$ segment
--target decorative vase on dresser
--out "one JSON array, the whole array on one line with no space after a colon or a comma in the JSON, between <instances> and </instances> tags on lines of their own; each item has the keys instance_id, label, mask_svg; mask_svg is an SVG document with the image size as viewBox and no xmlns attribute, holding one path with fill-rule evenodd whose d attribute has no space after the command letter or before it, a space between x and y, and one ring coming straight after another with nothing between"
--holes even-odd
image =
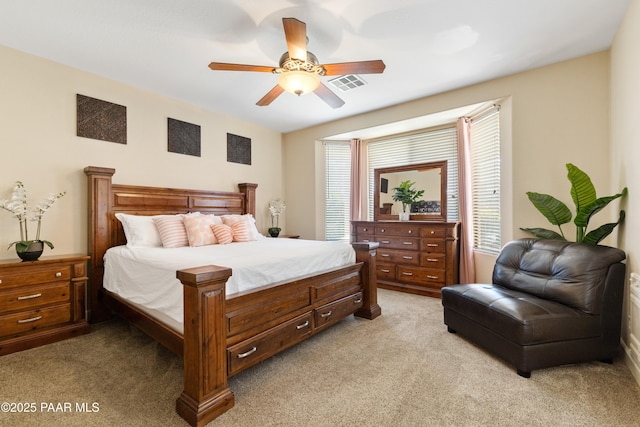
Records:
<instances>
[{"instance_id":1,"label":"decorative vase on dresser","mask_svg":"<svg viewBox=\"0 0 640 427\"><path fill-rule=\"evenodd\" d=\"M89 257L84 255L70 255L66 256L48 256L35 261L16 261L12 260L0 261L0 355L19 351L88 333L89 327L86 316L86 293L87 283L86 264Z\"/></svg>"},{"instance_id":2,"label":"decorative vase on dresser","mask_svg":"<svg viewBox=\"0 0 640 427\"><path fill-rule=\"evenodd\" d=\"M351 238L353 242L379 242L376 258L378 287L434 297L440 297L442 287L458 283L459 257L458 238L460 223L419 221L352 221L352 231Z\"/></svg>"}]
</instances>

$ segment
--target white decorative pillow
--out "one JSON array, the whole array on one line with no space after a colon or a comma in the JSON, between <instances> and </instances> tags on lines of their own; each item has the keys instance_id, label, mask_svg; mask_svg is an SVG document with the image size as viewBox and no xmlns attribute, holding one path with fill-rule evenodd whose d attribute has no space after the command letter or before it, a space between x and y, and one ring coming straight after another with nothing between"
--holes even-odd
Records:
<instances>
[{"instance_id":1,"label":"white decorative pillow","mask_svg":"<svg viewBox=\"0 0 640 427\"><path fill-rule=\"evenodd\" d=\"M160 236L162 246L168 248L184 247L189 245L187 234L182 218L185 215L169 215L165 216L159 216L154 218L154 222Z\"/></svg>"},{"instance_id":2,"label":"white decorative pillow","mask_svg":"<svg viewBox=\"0 0 640 427\"><path fill-rule=\"evenodd\" d=\"M115 216L122 224L126 239L127 239L127 246L132 247L157 247L162 246L162 241L158 230L154 223L155 216L134 215L121 213L116 213Z\"/></svg>"},{"instance_id":3,"label":"white decorative pillow","mask_svg":"<svg viewBox=\"0 0 640 427\"><path fill-rule=\"evenodd\" d=\"M194 215L192 216L183 216L183 222L186 230L189 246L200 246L217 244L218 242L211 226L215 224L222 224L221 218L214 215Z\"/></svg>"},{"instance_id":4,"label":"white decorative pillow","mask_svg":"<svg viewBox=\"0 0 640 427\"><path fill-rule=\"evenodd\" d=\"M232 243L233 237L231 227L225 224L212 224L211 228L219 244L228 244Z\"/></svg>"},{"instance_id":5,"label":"white decorative pillow","mask_svg":"<svg viewBox=\"0 0 640 427\"><path fill-rule=\"evenodd\" d=\"M222 219L223 223L230 226L239 221L244 221L248 223L249 235L249 241L257 240L263 236L258 231L256 226L256 222L254 218L251 214L245 214L243 215L222 215Z\"/></svg>"}]
</instances>

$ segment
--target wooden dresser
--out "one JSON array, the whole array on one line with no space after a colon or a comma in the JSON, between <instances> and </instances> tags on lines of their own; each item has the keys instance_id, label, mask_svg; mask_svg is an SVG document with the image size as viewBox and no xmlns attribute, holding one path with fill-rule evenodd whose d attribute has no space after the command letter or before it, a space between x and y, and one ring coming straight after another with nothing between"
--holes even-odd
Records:
<instances>
[{"instance_id":1,"label":"wooden dresser","mask_svg":"<svg viewBox=\"0 0 640 427\"><path fill-rule=\"evenodd\" d=\"M458 283L459 259L458 237L460 227L460 223L412 221L352 221L352 229L351 238L353 242L379 242L376 258L378 287L383 288L436 297L440 297L440 290L444 286Z\"/></svg>"},{"instance_id":2,"label":"wooden dresser","mask_svg":"<svg viewBox=\"0 0 640 427\"><path fill-rule=\"evenodd\" d=\"M89 329L86 317L86 291L87 283L86 264L89 257L84 255L45 256L36 261L24 262L9 260L0 261L0 355L11 353L87 333Z\"/></svg>"}]
</instances>

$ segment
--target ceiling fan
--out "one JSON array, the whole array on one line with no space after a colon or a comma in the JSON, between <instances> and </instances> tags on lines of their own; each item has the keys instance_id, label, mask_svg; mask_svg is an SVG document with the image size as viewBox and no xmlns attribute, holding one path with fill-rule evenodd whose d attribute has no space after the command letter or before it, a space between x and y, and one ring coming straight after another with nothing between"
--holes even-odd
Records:
<instances>
[{"instance_id":1,"label":"ceiling fan","mask_svg":"<svg viewBox=\"0 0 640 427\"><path fill-rule=\"evenodd\" d=\"M306 24L294 18L283 18L284 31L288 49L281 57L277 67L212 62L208 65L212 70L235 71L270 72L279 75L278 84L256 103L259 106L267 106L286 90L291 93L301 95L313 92L333 108L340 108L345 102L320 81L319 76L326 76L352 74L369 74L382 73L386 67L382 60L376 60L327 64L319 64L318 60L315 55L307 50L307 43Z\"/></svg>"}]
</instances>

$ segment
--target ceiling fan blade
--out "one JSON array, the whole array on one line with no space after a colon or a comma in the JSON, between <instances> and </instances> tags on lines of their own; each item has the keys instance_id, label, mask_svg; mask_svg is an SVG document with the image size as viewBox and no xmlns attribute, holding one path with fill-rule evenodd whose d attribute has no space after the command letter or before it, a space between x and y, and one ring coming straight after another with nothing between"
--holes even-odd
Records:
<instances>
[{"instance_id":1,"label":"ceiling fan blade","mask_svg":"<svg viewBox=\"0 0 640 427\"><path fill-rule=\"evenodd\" d=\"M319 97L331 107L335 109L335 108L339 108L346 103L321 82L320 85L315 89L314 93Z\"/></svg>"},{"instance_id":2,"label":"ceiling fan blade","mask_svg":"<svg viewBox=\"0 0 640 427\"><path fill-rule=\"evenodd\" d=\"M288 48L289 57L293 59L298 59L303 61L307 61L307 44L306 25L305 23L294 18L283 18L283 25Z\"/></svg>"},{"instance_id":3,"label":"ceiling fan blade","mask_svg":"<svg viewBox=\"0 0 640 427\"><path fill-rule=\"evenodd\" d=\"M268 105L280 95L284 92L284 89L278 85L277 85L272 89L262 98L256 103L256 105L261 106L266 106Z\"/></svg>"},{"instance_id":4,"label":"ceiling fan blade","mask_svg":"<svg viewBox=\"0 0 640 427\"><path fill-rule=\"evenodd\" d=\"M369 60L371 61L350 62L330 64L323 64L322 66L326 71L326 75L335 75L358 74L367 74L382 73L386 66L382 60Z\"/></svg>"},{"instance_id":5,"label":"ceiling fan blade","mask_svg":"<svg viewBox=\"0 0 640 427\"><path fill-rule=\"evenodd\" d=\"M208 67L213 70L232 71L240 71L263 72L273 72L275 69L275 67L263 66L250 65L242 64L231 64L227 63L211 62Z\"/></svg>"}]
</instances>

